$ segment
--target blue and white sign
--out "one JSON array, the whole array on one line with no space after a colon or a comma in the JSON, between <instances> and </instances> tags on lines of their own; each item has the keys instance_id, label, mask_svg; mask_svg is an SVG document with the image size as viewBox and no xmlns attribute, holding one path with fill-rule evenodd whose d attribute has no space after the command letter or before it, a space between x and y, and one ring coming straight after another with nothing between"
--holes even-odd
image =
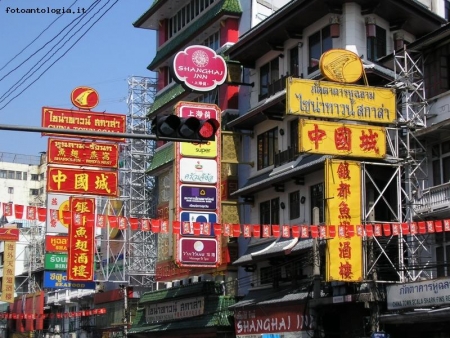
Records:
<instances>
[{"instance_id":1,"label":"blue and white sign","mask_svg":"<svg viewBox=\"0 0 450 338\"><path fill-rule=\"evenodd\" d=\"M73 289L95 289L97 283L93 282L71 281L67 281L67 273L60 271L44 271L44 275L43 286L44 288L59 289L64 289L68 288Z\"/></svg>"},{"instance_id":2,"label":"blue and white sign","mask_svg":"<svg viewBox=\"0 0 450 338\"><path fill-rule=\"evenodd\" d=\"M200 186L182 185L180 187L180 205L182 209L189 209L212 210L217 210L217 187Z\"/></svg>"},{"instance_id":3,"label":"blue and white sign","mask_svg":"<svg viewBox=\"0 0 450 338\"><path fill-rule=\"evenodd\" d=\"M189 222L191 223L191 227L190 231L185 234L192 234L193 232L193 227L192 223L195 222L206 223L210 223L210 231L209 235L213 236L214 234L214 229L213 224L218 222L217 221L217 215L216 213L208 212L188 212L184 211L180 213L180 221L183 222ZM184 227L182 225L181 230L182 234L185 235L184 231ZM201 229L201 233L204 234L204 233Z\"/></svg>"}]
</instances>

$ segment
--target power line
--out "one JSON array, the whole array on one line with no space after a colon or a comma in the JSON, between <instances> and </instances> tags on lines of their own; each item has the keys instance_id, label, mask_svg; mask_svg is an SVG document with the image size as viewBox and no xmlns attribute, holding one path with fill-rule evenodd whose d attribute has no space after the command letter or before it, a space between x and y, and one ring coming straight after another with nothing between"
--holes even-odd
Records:
<instances>
[{"instance_id":1,"label":"power line","mask_svg":"<svg viewBox=\"0 0 450 338\"><path fill-rule=\"evenodd\" d=\"M86 24L85 22L80 29L69 37L69 39L64 42L61 47L48 58L37 68L35 68L52 50L60 44L75 27L81 23L83 18L94 8L99 4L99 0L93 6L91 5L86 12L79 16L75 19L53 38L49 41L42 47L36 52L29 57L23 62L8 73L0 79L0 81L17 69L35 55L39 51L43 49L46 45L52 41L63 32L66 28L70 26L74 21L79 20L79 22L74 25L45 55L33 66L0 97L0 102L2 102L21 86L30 78L26 76L34 69L35 69L31 74L32 75L35 73L46 63L68 42L72 39L74 35L78 33ZM100 10L96 12L87 22L97 15L99 11L105 7L103 6Z\"/></svg>"},{"instance_id":2,"label":"power line","mask_svg":"<svg viewBox=\"0 0 450 338\"><path fill-rule=\"evenodd\" d=\"M29 43L21 50L8 61L4 66L0 68L0 72L1 71L6 67L15 59L21 54L38 39L58 20L59 20L64 13L62 13L54 20L40 33L39 33L37 37L35 38ZM67 8L71 8L78 0L76 0ZM10 74L10 72L0 79L0 81L4 78ZM33 56L35 54L34 52ZM20 67L20 66L21 65L17 66Z\"/></svg>"},{"instance_id":3,"label":"power line","mask_svg":"<svg viewBox=\"0 0 450 338\"><path fill-rule=\"evenodd\" d=\"M115 6L119 0L117 0L92 24L88 28L70 47L48 67L38 76L38 78L31 82L31 83L15 96L12 98L2 106L0 107L0 111L1 110L11 103L12 101L18 97L26 90L38 80L57 62L71 50L89 31L99 20ZM108 1L94 16L110 2L112 0L108 0Z\"/></svg>"}]
</instances>

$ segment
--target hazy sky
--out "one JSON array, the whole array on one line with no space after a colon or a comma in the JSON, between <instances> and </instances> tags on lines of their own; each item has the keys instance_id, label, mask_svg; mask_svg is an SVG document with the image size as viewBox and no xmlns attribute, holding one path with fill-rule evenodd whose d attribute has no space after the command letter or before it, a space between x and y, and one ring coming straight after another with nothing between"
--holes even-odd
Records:
<instances>
[{"instance_id":1,"label":"hazy sky","mask_svg":"<svg viewBox=\"0 0 450 338\"><path fill-rule=\"evenodd\" d=\"M0 0L0 125L11 125L40 127L42 107L73 108L69 95L75 87L84 85L95 88L100 96L100 103L93 111L127 114L128 78L132 76L154 77L147 67L155 56L155 31L134 28L132 24L152 5L152 0ZM0 130L0 152L34 155L46 150L48 137L37 133ZM13 13L11 12L37 8L44 13ZM63 13L70 7L75 13ZM86 12L85 17L80 17L83 7Z\"/></svg>"}]
</instances>

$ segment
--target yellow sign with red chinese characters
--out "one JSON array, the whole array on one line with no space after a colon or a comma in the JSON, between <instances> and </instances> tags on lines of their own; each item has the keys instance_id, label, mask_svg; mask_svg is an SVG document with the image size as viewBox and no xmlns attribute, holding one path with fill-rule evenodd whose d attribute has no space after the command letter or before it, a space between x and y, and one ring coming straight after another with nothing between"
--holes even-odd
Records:
<instances>
[{"instance_id":1,"label":"yellow sign with red chinese characters","mask_svg":"<svg viewBox=\"0 0 450 338\"><path fill-rule=\"evenodd\" d=\"M12 241L4 241L4 256L3 269L2 288L2 292L0 300L6 302L10 303L14 303L15 281L15 277L16 247L16 243Z\"/></svg>"},{"instance_id":2,"label":"yellow sign with red chinese characters","mask_svg":"<svg viewBox=\"0 0 450 338\"><path fill-rule=\"evenodd\" d=\"M286 114L322 118L371 122L380 123L393 123L396 118L396 94L394 89L338 83L327 81L319 81L303 79L299 79L290 77L287 81L286 94Z\"/></svg>"},{"instance_id":3,"label":"yellow sign with red chinese characters","mask_svg":"<svg viewBox=\"0 0 450 338\"><path fill-rule=\"evenodd\" d=\"M330 159L325 161L325 177L326 223L328 228L335 227L338 229L335 237L327 239L326 272L326 281L333 281L357 282L362 280L363 276L362 253L362 238L356 234L354 226L361 223L361 173L360 162Z\"/></svg>"},{"instance_id":4,"label":"yellow sign with red chinese characters","mask_svg":"<svg viewBox=\"0 0 450 338\"><path fill-rule=\"evenodd\" d=\"M356 157L383 158L386 154L386 135L385 128L381 127L353 124L348 124L333 122L301 119L299 125L299 142L300 152L349 156Z\"/></svg>"},{"instance_id":5,"label":"yellow sign with red chinese characters","mask_svg":"<svg viewBox=\"0 0 450 338\"><path fill-rule=\"evenodd\" d=\"M68 253L67 276L69 281L92 281L94 278L94 231L95 223L94 219L95 207L95 198L70 197L70 209L72 214L71 221L69 228L69 248Z\"/></svg>"}]
</instances>

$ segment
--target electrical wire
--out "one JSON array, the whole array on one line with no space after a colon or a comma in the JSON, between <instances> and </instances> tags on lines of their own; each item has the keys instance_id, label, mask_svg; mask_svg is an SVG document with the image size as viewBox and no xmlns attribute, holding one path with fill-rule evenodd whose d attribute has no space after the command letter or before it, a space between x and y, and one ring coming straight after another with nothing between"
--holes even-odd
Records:
<instances>
[{"instance_id":1,"label":"electrical wire","mask_svg":"<svg viewBox=\"0 0 450 338\"><path fill-rule=\"evenodd\" d=\"M19 56L29 47L43 35L55 22L61 18L64 13L62 13L45 28L29 43L21 50L10 59L4 66L0 68L0 72L1 71L5 68L14 60ZM70 8L78 2L78 0L76 0L67 8ZM10 72L0 79L0 81L10 74L12 72ZM29 59L25 60L26 61Z\"/></svg>"},{"instance_id":2,"label":"electrical wire","mask_svg":"<svg viewBox=\"0 0 450 338\"><path fill-rule=\"evenodd\" d=\"M2 106L1 105L0 110L4 109L10 103L24 92L32 85L37 81L55 64L71 50L89 31L97 22L115 6L119 0L116 0L95 22L88 27L88 28L74 43L59 57L50 65L33 81L26 87L16 95L13 97ZM104 8L111 0L108 0L108 1L100 10ZM0 101L1 102L4 100Z\"/></svg>"},{"instance_id":3,"label":"electrical wire","mask_svg":"<svg viewBox=\"0 0 450 338\"><path fill-rule=\"evenodd\" d=\"M42 50L48 43L52 41L64 31L68 27L75 21L78 20L78 21L55 45L33 66L11 87L0 97L0 103L4 101L7 98L16 90L21 86L30 78L29 73L34 69L31 75L35 73L44 65L68 42L72 39L74 35L78 33L93 17L98 14L100 10L106 6L104 6L98 11L85 23L83 23L82 27L70 36L68 40L64 41L61 47L40 65L36 68L37 65L56 47L61 43L74 28L82 22L82 19L100 3L99 0L97 0L94 4L90 6L86 12L79 16L75 19L53 38L42 47L38 51ZM33 57L38 52L36 52L29 57L22 63L0 79L0 81L17 69L27 61Z\"/></svg>"},{"instance_id":4,"label":"electrical wire","mask_svg":"<svg viewBox=\"0 0 450 338\"><path fill-rule=\"evenodd\" d=\"M7 77L13 72L20 68L20 67L26 63L34 56L43 49L50 43L58 37L63 32L76 21L81 20L75 26L79 24L84 17L94 8L99 4L100 0L96 0L93 4L91 4L85 12L78 16L74 19L68 24L57 34L36 51L23 61L17 66L11 70L2 77L1 76L0 81L4 80ZM64 37L55 44L50 51L52 51L59 43L59 42L67 36L67 33ZM13 57L13 59L17 56L21 54L21 53L26 47L21 51L17 55ZM63 13L59 17L48 26L49 28ZM5 64L0 70L1 70L7 66ZM39 63L44 58L41 58L37 63ZM32 69L38 64L35 65L29 69ZM26 74L19 80L19 81L23 79ZM38 36L39 37L47 28ZM48 55L48 51L44 56ZM28 45L31 45L34 40ZM7 64L11 62L10 60ZM69 32L73 29L72 28Z\"/></svg>"}]
</instances>

